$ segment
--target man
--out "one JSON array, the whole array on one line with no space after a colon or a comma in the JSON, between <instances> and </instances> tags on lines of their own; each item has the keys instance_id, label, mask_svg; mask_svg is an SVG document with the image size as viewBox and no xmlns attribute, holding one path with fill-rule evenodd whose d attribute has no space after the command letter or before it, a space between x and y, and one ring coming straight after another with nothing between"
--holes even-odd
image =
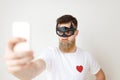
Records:
<instances>
[{"instance_id":1,"label":"man","mask_svg":"<svg viewBox=\"0 0 120 80\"><path fill-rule=\"evenodd\" d=\"M28 51L14 52L13 49L16 44L25 41L23 38L15 38L8 41L8 46L6 56L5 54L6 63L8 70L8 71L18 78L22 80L31 80L37 76L39 77L40 73L47 69L47 80L86 80L88 71L89 71L96 76L96 80L105 80L105 76L104 73L98 64L93 58L90 54L90 53L81 49L77 47L75 42L76 40L76 36L77 36L79 31L77 29L77 22L76 18L71 15L63 15L57 19L56 32L59 38L59 46L57 47L51 47L39 56L41 57L33 62L33 53L32 51ZM16 53L20 53L21 54L16 54Z\"/></svg>"}]
</instances>

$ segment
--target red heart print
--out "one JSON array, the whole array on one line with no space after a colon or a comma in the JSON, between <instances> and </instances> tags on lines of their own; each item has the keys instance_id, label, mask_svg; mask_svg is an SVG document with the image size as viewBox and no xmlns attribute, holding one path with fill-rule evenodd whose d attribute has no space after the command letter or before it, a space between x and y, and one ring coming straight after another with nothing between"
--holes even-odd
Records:
<instances>
[{"instance_id":1,"label":"red heart print","mask_svg":"<svg viewBox=\"0 0 120 80\"><path fill-rule=\"evenodd\" d=\"M77 71L82 72L83 70L83 66L79 65L81 66L76 66Z\"/></svg>"}]
</instances>

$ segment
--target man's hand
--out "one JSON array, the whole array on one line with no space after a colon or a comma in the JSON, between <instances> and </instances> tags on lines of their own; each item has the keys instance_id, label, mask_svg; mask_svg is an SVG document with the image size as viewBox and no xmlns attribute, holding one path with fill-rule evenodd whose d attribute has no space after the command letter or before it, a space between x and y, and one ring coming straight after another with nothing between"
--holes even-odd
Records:
<instances>
[{"instance_id":1,"label":"man's hand","mask_svg":"<svg viewBox=\"0 0 120 80\"><path fill-rule=\"evenodd\" d=\"M45 65L44 61L40 60L32 61L34 57L33 56L33 52L31 51L26 51L14 52L14 48L17 43L18 43L26 41L22 38L16 38L9 40L7 46L5 57L6 63L6 65L8 69L8 71L18 78L22 80L29 80L36 76L39 72L38 71L38 70L42 71L45 67Z\"/></svg>"}]
</instances>

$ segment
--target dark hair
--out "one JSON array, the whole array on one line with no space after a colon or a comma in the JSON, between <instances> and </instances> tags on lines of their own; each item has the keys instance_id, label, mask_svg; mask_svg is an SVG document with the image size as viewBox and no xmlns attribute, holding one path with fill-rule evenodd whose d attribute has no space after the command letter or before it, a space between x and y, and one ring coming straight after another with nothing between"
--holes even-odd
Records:
<instances>
[{"instance_id":1,"label":"dark hair","mask_svg":"<svg viewBox=\"0 0 120 80\"><path fill-rule=\"evenodd\" d=\"M76 18L71 15L64 15L60 17L55 21L57 21L57 25L56 26L59 24L65 23L69 23L70 22L77 28L78 25L77 20Z\"/></svg>"}]
</instances>

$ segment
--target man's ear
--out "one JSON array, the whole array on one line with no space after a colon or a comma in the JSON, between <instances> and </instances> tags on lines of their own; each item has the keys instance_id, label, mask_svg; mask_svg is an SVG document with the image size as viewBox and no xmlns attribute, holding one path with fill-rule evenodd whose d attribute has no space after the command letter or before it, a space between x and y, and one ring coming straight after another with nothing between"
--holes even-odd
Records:
<instances>
[{"instance_id":1,"label":"man's ear","mask_svg":"<svg viewBox=\"0 0 120 80\"><path fill-rule=\"evenodd\" d=\"M75 32L75 36L77 36L79 32L79 30L76 30Z\"/></svg>"}]
</instances>

